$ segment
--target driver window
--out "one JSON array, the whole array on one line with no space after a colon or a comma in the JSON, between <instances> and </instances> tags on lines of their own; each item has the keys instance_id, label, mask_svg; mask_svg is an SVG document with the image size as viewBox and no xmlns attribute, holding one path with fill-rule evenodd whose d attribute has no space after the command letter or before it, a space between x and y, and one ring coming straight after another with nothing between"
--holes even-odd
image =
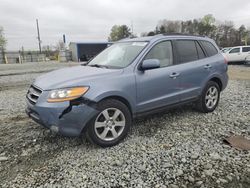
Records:
<instances>
[{"instance_id":1,"label":"driver window","mask_svg":"<svg viewBox=\"0 0 250 188\"><path fill-rule=\"evenodd\" d=\"M236 48L232 49L229 53L239 53L240 52L240 48Z\"/></svg>"},{"instance_id":2,"label":"driver window","mask_svg":"<svg viewBox=\"0 0 250 188\"><path fill-rule=\"evenodd\" d=\"M160 67L165 67L169 66L173 64L173 59L172 46L170 41L166 41L157 44L151 49L147 55L146 54L145 60L148 59L158 59L160 62Z\"/></svg>"}]
</instances>

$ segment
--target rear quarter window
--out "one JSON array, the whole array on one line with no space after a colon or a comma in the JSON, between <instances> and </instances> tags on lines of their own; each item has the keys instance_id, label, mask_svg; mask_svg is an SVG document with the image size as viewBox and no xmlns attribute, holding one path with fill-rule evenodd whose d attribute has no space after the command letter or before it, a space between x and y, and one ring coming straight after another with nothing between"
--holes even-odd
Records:
<instances>
[{"instance_id":1,"label":"rear quarter window","mask_svg":"<svg viewBox=\"0 0 250 188\"><path fill-rule=\"evenodd\" d=\"M206 41L200 41L200 42L205 50L207 54L208 57L215 55L219 52L218 51L214 45L210 42Z\"/></svg>"},{"instance_id":2,"label":"rear quarter window","mask_svg":"<svg viewBox=\"0 0 250 188\"><path fill-rule=\"evenodd\" d=\"M243 47L242 50L242 52L250 52L250 47Z\"/></svg>"}]
</instances>

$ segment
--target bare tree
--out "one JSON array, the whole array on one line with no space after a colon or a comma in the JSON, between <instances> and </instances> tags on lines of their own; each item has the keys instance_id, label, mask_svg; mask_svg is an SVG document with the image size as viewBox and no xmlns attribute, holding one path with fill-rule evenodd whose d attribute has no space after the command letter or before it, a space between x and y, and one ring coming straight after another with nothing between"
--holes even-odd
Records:
<instances>
[{"instance_id":1,"label":"bare tree","mask_svg":"<svg viewBox=\"0 0 250 188\"><path fill-rule=\"evenodd\" d=\"M56 48L58 51L66 49L65 48L65 43L61 40L59 40L56 46Z\"/></svg>"},{"instance_id":2,"label":"bare tree","mask_svg":"<svg viewBox=\"0 0 250 188\"><path fill-rule=\"evenodd\" d=\"M3 60L4 61L5 61L4 56L5 56L5 52L7 43L7 40L4 35L4 31L3 27L0 26L0 53L2 54Z\"/></svg>"},{"instance_id":3,"label":"bare tree","mask_svg":"<svg viewBox=\"0 0 250 188\"><path fill-rule=\"evenodd\" d=\"M163 19L165 20L160 21L157 28L159 28L159 33L165 33L169 34L174 33L180 33L181 31L181 21L174 21Z\"/></svg>"}]
</instances>

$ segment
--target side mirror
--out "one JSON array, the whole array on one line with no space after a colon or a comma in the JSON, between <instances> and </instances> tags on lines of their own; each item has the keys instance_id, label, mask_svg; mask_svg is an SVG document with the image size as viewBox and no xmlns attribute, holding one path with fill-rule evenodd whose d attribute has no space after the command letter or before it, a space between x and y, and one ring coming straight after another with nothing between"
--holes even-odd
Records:
<instances>
[{"instance_id":1,"label":"side mirror","mask_svg":"<svg viewBox=\"0 0 250 188\"><path fill-rule=\"evenodd\" d=\"M160 61L157 59L147 59L148 60L144 60L142 63L140 68L142 69L140 70L146 70L158 68L160 67Z\"/></svg>"}]
</instances>

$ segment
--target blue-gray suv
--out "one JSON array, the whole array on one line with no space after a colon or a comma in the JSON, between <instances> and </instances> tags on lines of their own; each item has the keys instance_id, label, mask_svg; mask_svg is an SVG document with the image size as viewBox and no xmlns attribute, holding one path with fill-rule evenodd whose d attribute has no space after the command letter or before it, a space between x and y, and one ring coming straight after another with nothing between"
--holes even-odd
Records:
<instances>
[{"instance_id":1,"label":"blue-gray suv","mask_svg":"<svg viewBox=\"0 0 250 188\"><path fill-rule=\"evenodd\" d=\"M218 104L220 96L220 92L226 87L228 81L227 68L227 63L214 41L206 37L182 35L157 35L157 36L124 40L115 43L103 51L88 63L84 65L57 70L38 77L29 89L26 96L27 100L27 104L26 113L35 121L51 130L67 136L79 136L84 133L89 140L94 143L103 147L112 146L118 144L127 134L134 118L139 116L164 110L167 108L190 102L194 103L199 110L206 113L214 111Z\"/></svg>"}]
</instances>

